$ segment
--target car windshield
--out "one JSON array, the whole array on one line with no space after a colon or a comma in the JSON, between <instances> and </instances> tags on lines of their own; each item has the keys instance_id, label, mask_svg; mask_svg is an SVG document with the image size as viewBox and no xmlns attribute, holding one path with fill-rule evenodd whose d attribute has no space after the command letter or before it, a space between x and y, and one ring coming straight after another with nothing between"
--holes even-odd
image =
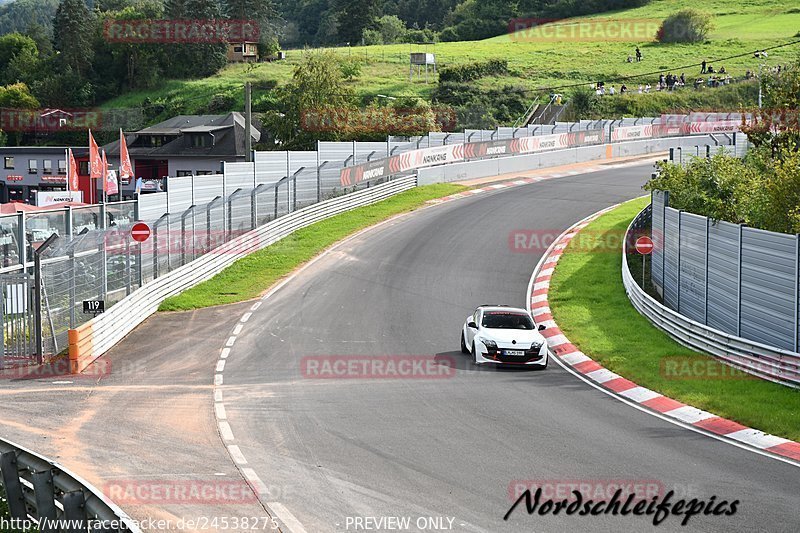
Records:
<instances>
[{"instance_id":1,"label":"car windshield","mask_svg":"<svg viewBox=\"0 0 800 533\"><path fill-rule=\"evenodd\" d=\"M534 329L534 324L531 318L527 315L519 313L504 312L498 311L489 311L484 313L482 321L482 326L486 328L499 329L513 329L530 330Z\"/></svg>"}]
</instances>

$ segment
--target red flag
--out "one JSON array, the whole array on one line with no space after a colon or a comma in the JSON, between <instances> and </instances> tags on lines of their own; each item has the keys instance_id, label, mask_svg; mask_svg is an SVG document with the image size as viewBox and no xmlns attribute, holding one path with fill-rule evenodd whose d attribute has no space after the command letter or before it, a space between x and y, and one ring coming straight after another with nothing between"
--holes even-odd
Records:
<instances>
[{"instance_id":1,"label":"red flag","mask_svg":"<svg viewBox=\"0 0 800 533\"><path fill-rule=\"evenodd\" d=\"M103 172L102 164L99 147L98 146L90 131L89 132L89 153L90 179L102 179L104 175Z\"/></svg>"},{"instance_id":2,"label":"red flag","mask_svg":"<svg viewBox=\"0 0 800 533\"><path fill-rule=\"evenodd\" d=\"M120 130L120 155L119 178L124 183L129 183L133 176L133 171L131 162L125 137L121 128Z\"/></svg>"},{"instance_id":3,"label":"red flag","mask_svg":"<svg viewBox=\"0 0 800 533\"><path fill-rule=\"evenodd\" d=\"M71 149L68 149L68 158L69 170L67 178L67 189L70 191L79 191L78 167L74 156Z\"/></svg>"}]
</instances>

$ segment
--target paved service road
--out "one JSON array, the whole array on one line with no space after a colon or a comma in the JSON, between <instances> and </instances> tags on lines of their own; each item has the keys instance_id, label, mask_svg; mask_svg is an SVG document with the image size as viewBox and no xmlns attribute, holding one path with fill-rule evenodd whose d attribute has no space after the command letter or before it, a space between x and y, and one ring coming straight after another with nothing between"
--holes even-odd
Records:
<instances>
[{"instance_id":1,"label":"paved service road","mask_svg":"<svg viewBox=\"0 0 800 533\"><path fill-rule=\"evenodd\" d=\"M390 523L355 522L366 518L409 517L412 531L423 530L419 517L446 517L442 527L457 531L638 531L654 529L648 517L529 516L520 507L506 523L501 519L512 503L508 488L516 480L533 480L551 487L580 482L594 491L621 483L676 490L676 497L740 501L736 516L696 516L688 523L692 531L799 531L800 469L683 429L634 409L591 388L554 364L545 372L476 370L459 351L459 327L475 305L497 303L523 306L530 275L544 248L520 254L508 246L511 231L530 228L554 236L577 220L607 206L643 194L641 188L652 167L643 165L546 181L450 202L382 225L342 245L290 281L256 311L239 334L224 371L225 409L237 444L251 467L270 489L269 498L293 514L308 533L356 530L357 525L388 532ZM456 360L454 375L438 379L309 379L300 371L304 356L435 355L440 364ZM682 530L679 518L668 517L658 531Z\"/></svg>"}]
</instances>

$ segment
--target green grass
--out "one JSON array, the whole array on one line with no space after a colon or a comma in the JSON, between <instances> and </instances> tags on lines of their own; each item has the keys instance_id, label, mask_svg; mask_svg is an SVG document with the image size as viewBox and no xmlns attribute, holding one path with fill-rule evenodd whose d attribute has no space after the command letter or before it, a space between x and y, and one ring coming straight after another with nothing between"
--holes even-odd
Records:
<instances>
[{"instance_id":1,"label":"green grass","mask_svg":"<svg viewBox=\"0 0 800 533\"><path fill-rule=\"evenodd\" d=\"M572 241L565 251L551 280L549 298L554 318L567 337L586 354L611 370L639 384L672 398L768 433L800 441L800 391L754 378L722 379L692 377L683 373L678 374L662 371L662 366L675 361L701 364L717 370L723 369L710 358L682 346L657 329L630 304L622 284L620 250L603 251L583 241ZM648 199L638 199L627 203L597 219L583 230L593 237L592 243L599 246L606 234L617 238L623 233L634 216L648 203ZM620 241L608 238L608 243Z\"/></svg>"},{"instance_id":2,"label":"green grass","mask_svg":"<svg viewBox=\"0 0 800 533\"><path fill-rule=\"evenodd\" d=\"M339 56L358 58L364 61L361 76L347 84L361 97L377 95L429 97L438 77L432 74L429 84L415 77L409 81L409 51L426 51L435 53L440 66L494 58L508 59L511 74L500 78L486 78L475 83L486 89L512 83L532 89L585 83L661 71L686 72L687 80L699 72L699 68L681 68L701 61L723 58L791 41L800 29L800 11L795 0L753 0L732 3L727 0L711 0L701 3L688 0L654 0L648 5L635 9L584 17L575 20L632 19L662 19L679 8L692 7L714 14L715 28L706 43L664 45L651 41L534 42L506 34L482 41L440 43L429 46L401 44L331 49ZM235 94L238 108L243 103L242 88L244 81L254 82L254 102L260 97L259 83L274 82L282 85L291 77L293 66L299 62L305 52L301 50L288 50L287 61L253 65L229 65L216 75L202 80L167 81L159 88L125 94L106 103L105 108L138 106L145 98L180 101L182 112L202 112L213 94ZM733 77L743 76L746 70L758 70L758 62L749 54L744 57L714 63L715 67L724 66ZM787 64L798 56L800 45L771 51L767 61L768 65ZM638 43L645 57L641 63L627 63L626 59ZM658 78L656 74L641 80L653 82Z\"/></svg>"},{"instance_id":3,"label":"green grass","mask_svg":"<svg viewBox=\"0 0 800 533\"><path fill-rule=\"evenodd\" d=\"M239 260L213 278L163 302L158 310L167 311L187 310L242 301L257 297L276 282L335 243L355 232L398 214L414 210L424 205L426 201L458 192L466 188L462 186L453 184L435 184L414 188L377 203L340 214L297 231L276 243Z\"/></svg>"}]
</instances>

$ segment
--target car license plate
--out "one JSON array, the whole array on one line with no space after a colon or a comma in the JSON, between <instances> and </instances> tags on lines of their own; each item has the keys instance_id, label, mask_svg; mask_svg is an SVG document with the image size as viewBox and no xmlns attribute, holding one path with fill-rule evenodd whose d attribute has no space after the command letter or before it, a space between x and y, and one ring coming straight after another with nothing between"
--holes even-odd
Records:
<instances>
[{"instance_id":1,"label":"car license plate","mask_svg":"<svg viewBox=\"0 0 800 533\"><path fill-rule=\"evenodd\" d=\"M506 350L505 353L506 355L513 356L520 356L524 355L524 351L520 350Z\"/></svg>"}]
</instances>

